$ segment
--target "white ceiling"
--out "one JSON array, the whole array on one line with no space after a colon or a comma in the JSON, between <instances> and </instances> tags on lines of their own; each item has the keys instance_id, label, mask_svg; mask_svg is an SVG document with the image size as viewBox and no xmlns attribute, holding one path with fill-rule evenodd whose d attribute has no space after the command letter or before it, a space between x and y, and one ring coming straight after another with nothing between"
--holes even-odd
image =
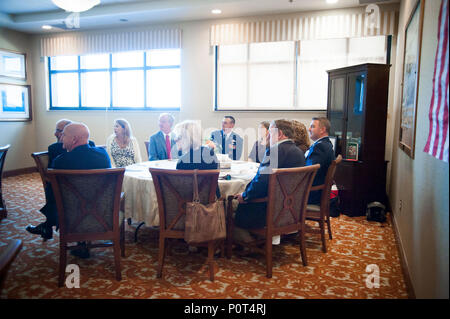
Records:
<instances>
[{"instance_id":1,"label":"white ceiling","mask_svg":"<svg viewBox=\"0 0 450 319\"><path fill-rule=\"evenodd\" d=\"M293 12L344 8L360 6L360 0L340 0L335 4L327 4L325 0L271 0L101 0L101 4L85 12L80 13L79 25L81 30L148 24L159 24L186 21L225 18ZM59 32L66 27L64 21L71 14L57 7L49 0L0 0L0 26L28 33L40 33ZM52 30L43 30L41 25L51 25L60 27ZM371 2L395 3L400 0L371 0ZM212 15L211 10L216 8L221 9L223 14L217 15Z\"/></svg>"}]
</instances>

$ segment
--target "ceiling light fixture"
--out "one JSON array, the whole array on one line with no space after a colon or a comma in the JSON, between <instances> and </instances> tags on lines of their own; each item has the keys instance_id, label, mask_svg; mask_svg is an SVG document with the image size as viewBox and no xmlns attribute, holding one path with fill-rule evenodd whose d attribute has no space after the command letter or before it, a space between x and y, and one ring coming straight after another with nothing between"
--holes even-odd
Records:
<instances>
[{"instance_id":1,"label":"ceiling light fixture","mask_svg":"<svg viewBox=\"0 0 450 319\"><path fill-rule=\"evenodd\" d=\"M48 25L43 25L42 28L43 29L49 30L52 29L52 26Z\"/></svg>"},{"instance_id":2,"label":"ceiling light fixture","mask_svg":"<svg viewBox=\"0 0 450 319\"><path fill-rule=\"evenodd\" d=\"M211 13L216 14L220 14L223 12L219 9L213 9L211 12Z\"/></svg>"},{"instance_id":3,"label":"ceiling light fixture","mask_svg":"<svg viewBox=\"0 0 450 319\"><path fill-rule=\"evenodd\" d=\"M71 0L52 0L53 3L57 6L69 12L81 12L86 11L99 4L101 0L79 0L75 1Z\"/></svg>"},{"instance_id":4,"label":"ceiling light fixture","mask_svg":"<svg viewBox=\"0 0 450 319\"><path fill-rule=\"evenodd\" d=\"M327 0L325 1L329 4L333 4L338 2L338 0Z\"/></svg>"}]
</instances>

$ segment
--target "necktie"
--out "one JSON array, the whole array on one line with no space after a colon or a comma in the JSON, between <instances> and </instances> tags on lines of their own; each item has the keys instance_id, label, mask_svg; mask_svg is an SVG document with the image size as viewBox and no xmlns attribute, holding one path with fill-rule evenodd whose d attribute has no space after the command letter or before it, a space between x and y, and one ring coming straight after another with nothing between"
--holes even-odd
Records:
<instances>
[{"instance_id":1,"label":"necktie","mask_svg":"<svg viewBox=\"0 0 450 319\"><path fill-rule=\"evenodd\" d=\"M225 151L226 142L225 144L226 140L226 136L224 132L222 132L222 154L223 154L227 153Z\"/></svg>"},{"instance_id":2,"label":"necktie","mask_svg":"<svg viewBox=\"0 0 450 319\"><path fill-rule=\"evenodd\" d=\"M168 159L171 159L171 144L169 138L168 134L167 136L166 134L165 140L166 148Z\"/></svg>"}]
</instances>

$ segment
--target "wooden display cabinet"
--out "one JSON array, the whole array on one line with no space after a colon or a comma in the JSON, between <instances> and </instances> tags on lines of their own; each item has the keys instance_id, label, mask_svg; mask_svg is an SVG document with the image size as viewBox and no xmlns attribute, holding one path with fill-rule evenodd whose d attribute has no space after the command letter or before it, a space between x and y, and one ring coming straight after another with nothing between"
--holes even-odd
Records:
<instances>
[{"instance_id":1,"label":"wooden display cabinet","mask_svg":"<svg viewBox=\"0 0 450 319\"><path fill-rule=\"evenodd\" d=\"M327 117L331 123L330 137L336 137L335 155L341 154L343 158L335 173L335 179L341 201L341 207L344 213L351 216L360 216L365 215L367 204L373 201L380 201L388 207L386 192L386 172L385 149L386 126L388 101L389 71L390 65L384 64L362 64L328 71L328 92Z\"/></svg>"}]
</instances>

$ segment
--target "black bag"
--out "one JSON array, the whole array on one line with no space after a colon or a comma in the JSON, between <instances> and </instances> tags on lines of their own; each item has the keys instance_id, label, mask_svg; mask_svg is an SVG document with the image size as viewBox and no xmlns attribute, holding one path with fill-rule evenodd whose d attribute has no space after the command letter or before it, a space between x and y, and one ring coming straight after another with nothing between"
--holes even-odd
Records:
<instances>
[{"instance_id":1,"label":"black bag","mask_svg":"<svg viewBox=\"0 0 450 319\"><path fill-rule=\"evenodd\" d=\"M367 205L366 216L368 221L373 221L380 222L382 223L386 221L386 217L385 206L379 202L372 202Z\"/></svg>"},{"instance_id":2,"label":"black bag","mask_svg":"<svg viewBox=\"0 0 450 319\"><path fill-rule=\"evenodd\" d=\"M330 217L339 217L341 211L339 205L339 197L338 196L331 198L329 201L329 211Z\"/></svg>"}]
</instances>

